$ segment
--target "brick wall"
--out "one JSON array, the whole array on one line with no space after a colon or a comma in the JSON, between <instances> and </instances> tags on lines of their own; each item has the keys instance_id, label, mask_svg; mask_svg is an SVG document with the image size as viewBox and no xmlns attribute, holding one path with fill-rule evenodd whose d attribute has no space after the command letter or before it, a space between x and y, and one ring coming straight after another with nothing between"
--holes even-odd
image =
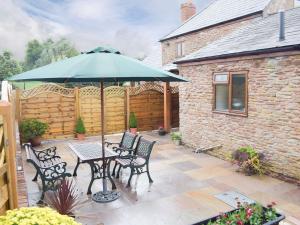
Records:
<instances>
[{"instance_id":1,"label":"brick wall","mask_svg":"<svg viewBox=\"0 0 300 225\"><path fill-rule=\"evenodd\" d=\"M217 40L225 35L230 33L236 29L249 23L254 17L254 16L231 22L221 25L209 28L193 33L185 35L175 38L167 40L162 42L162 55L163 65L173 62L177 59L177 43L184 42L185 53L186 55L198 50L208 44L216 40Z\"/></svg>"},{"instance_id":2,"label":"brick wall","mask_svg":"<svg viewBox=\"0 0 300 225\"><path fill-rule=\"evenodd\" d=\"M231 151L246 145L251 145L260 151L264 152L267 157L269 171L289 177L300 179L300 51L298 55L290 56L283 56L271 58L251 59L237 61L219 62L217 63L213 61L209 64L199 65L180 66L180 73L185 75L192 82L180 84L180 129L183 135L183 140L187 145L195 147L214 146L220 144L224 146L221 149L212 151L210 154L223 158L229 155ZM213 72L235 71L244 71L249 70L248 85L249 97L248 108L248 117L243 117L212 113L213 94L212 83L212 76Z\"/></svg>"}]
</instances>

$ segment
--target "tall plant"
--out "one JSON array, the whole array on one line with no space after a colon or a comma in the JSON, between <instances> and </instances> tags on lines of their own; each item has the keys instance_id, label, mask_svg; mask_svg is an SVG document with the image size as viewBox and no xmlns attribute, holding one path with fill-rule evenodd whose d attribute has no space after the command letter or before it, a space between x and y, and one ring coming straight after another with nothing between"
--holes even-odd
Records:
<instances>
[{"instance_id":1,"label":"tall plant","mask_svg":"<svg viewBox=\"0 0 300 225\"><path fill-rule=\"evenodd\" d=\"M54 191L46 194L46 196L45 200L47 204L58 212L63 215L67 215L72 216L74 208L79 204L78 198L79 198L76 187L72 180L68 179L63 179L61 183L58 186L57 190Z\"/></svg>"},{"instance_id":2,"label":"tall plant","mask_svg":"<svg viewBox=\"0 0 300 225\"><path fill-rule=\"evenodd\" d=\"M137 128L137 119L134 112L131 112L130 115L129 120L129 124L130 128Z\"/></svg>"},{"instance_id":3,"label":"tall plant","mask_svg":"<svg viewBox=\"0 0 300 225\"><path fill-rule=\"evenodd\" d=\"M86 132L86 131L83 120L81 119L83 118L78 118L77 122L76 123L75 132L78 134L85 134Z\"/></svg>"}]
</instances>

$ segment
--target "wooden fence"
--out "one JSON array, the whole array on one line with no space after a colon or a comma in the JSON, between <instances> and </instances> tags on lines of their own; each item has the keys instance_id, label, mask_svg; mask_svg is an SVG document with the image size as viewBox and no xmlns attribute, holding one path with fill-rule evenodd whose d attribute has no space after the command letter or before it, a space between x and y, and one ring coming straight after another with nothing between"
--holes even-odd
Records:
<instances>
[{"instance_id":1,"label":"wooden fence","mask_svg":"<svg viewBox=\"0 0 300 225\"><path fill-rule=\"evenodd\" d=\"M45 84L33 89L23 91L17 90L16 99L18 107L17 118L24 119L34 118L49 123L49 129L44 138L61 138L73 136L76 120L80 116L83 120L87 131L87 135L95 135L100 134L101 130L100 89L96 87L72 88L74 89L67 88L54 84ZM104 92L105 112L105 128L107 134L122 132L128 128L128 116L130 112L135 112L138 122L138 129L141 131L157 129L159 125L163 125L164 117L164 105L163 86L152 83L147 83L140 86L127 88L115 86L105 88ZM171 125L178 128L179 122L178 88L171 88Z\"/></svg>"},{"instance_id":2,"label":"wooden fence","mask_svg":"<svg viewBox=\"0 0 300 225\"><path fill-rule=\"evenodd\" d=\"M13 105L8 102L9 98L8 88L6 85L2 85L2 99L5 99L5 101L0 101L0 215L3 215L9 209L13 209L18 207L17 183L16 158L16 141L15 124L14 111Z\"/></svg>"}]
</instances>

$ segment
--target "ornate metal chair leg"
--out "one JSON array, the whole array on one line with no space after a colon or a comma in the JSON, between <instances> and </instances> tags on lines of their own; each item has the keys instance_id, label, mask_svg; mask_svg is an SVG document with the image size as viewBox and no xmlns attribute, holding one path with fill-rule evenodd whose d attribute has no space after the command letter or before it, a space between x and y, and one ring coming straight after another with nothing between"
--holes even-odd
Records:
<instances>
[{"instance_id":1,"label":"ornate metal chair leg","mask_svg":"<svg viewBox=\"0 0 300 225\"><path fill-rule=\"evenodd\" d=\"M113 169L112 176L115 176L116 168L118 164L117 163L116 161Z\"/></svg>"},{"instance_id":2,"label":"ornate metal chair leg","mask_svg":"<svg viewBox=\"0 0 300 225\"><path fill-rule=\"evenodd\" d=\"M121 166L120 164L118 169L116 178L119 179L120 175Z\"/></svg>"},{"instance_id":3,"label":"ornate metal chair leg","mask_svg":"<svg viewBox=\"0 0 300 225\"><path fill-rule=\"evenodd\" d=\"M76 177L77 175L77 170L80 164L80 160L81 159L77 158L77 163L74 170L73 175L74 176Z\"/></svg>"},{"instance_id":4,"label":"ornate metal chair leg","mask_svg":"<svg viewBox=\"0 0 300 225\"><path fill-rule=\"evenodd\" d=\"M38 176L38 172L37 170L35 177L31 180L33 181L37 181Z\"/></svg>"},{"instance_id":5,"label":"ornate metal chair leg","mask_svg":"<svg viewBox=\"0 0 300 225\"><path fill-rule=\"evenodd\" d=\"M129 176L128 182L126 188L127 186L127 188L131 186L131 183L130 185L132 177L134 173L134 169L135 168L131 167L130 178Z\"/></svg>"},{"instance_id":6,"label":"ornate metal chair leg","mask_svg":"<svg viewBox=\"0 0 300 225\"><path fill-rule=\"evenodd\" d=\"M147 166L146 170L147 168L147 172L148 178L150 183L153 183L153 181L150 175L149 169L149 165L147 164L146 168Z\"/></svg>"}]
</instances>

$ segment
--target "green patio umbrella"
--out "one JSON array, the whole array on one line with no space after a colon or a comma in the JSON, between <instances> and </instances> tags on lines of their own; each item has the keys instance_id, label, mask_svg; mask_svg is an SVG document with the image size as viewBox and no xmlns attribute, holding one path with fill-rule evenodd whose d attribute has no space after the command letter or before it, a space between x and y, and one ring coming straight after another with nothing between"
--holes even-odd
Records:
<instances>
[{"instance_id":1,"label":"green patio umbrella","mask_svg":"<svg viewBox=\"0 0 300 225\"><path fill-rule=\"evenodd\" d=\"M101 82L101 108L102 150L103 158L105 158L104 137L104 96L103 92L104 82L140 81L186 82L187 80L181 77L159 69L150 67L135 59L123 55L115 49L103 47L98 47L98 48L71 58L66 59L29 71L16 75L10 78L11 81L42 81L59 83L76 82ZM117 192L107 190L107 183L106 179L103 179L103 191L93 194L94 200L101 202L99 199L114 200L118 198L119 196ZM103 160L103 172L106 169L105 160Z\"/></svg>"}]
</instances>

